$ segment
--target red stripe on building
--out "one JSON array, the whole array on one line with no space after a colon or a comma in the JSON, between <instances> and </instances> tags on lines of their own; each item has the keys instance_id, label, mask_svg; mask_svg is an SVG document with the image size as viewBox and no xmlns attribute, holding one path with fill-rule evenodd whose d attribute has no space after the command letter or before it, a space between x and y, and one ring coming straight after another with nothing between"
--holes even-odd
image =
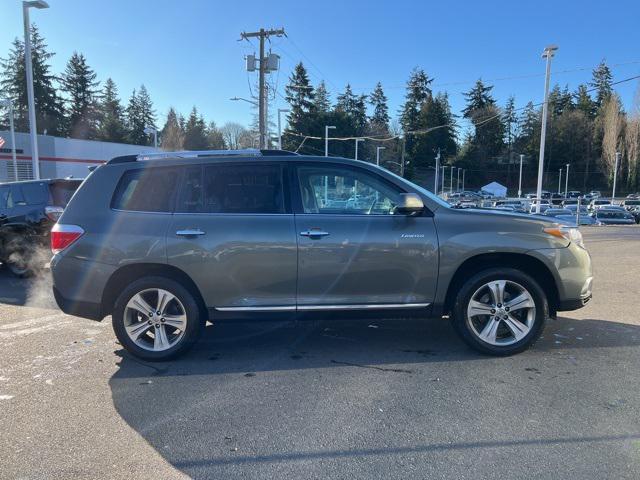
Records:
<instances>
[{"instance_id":1,"label":"red stripe on building","mask_svg":"<svg viewBox=\"0 0 640 480\"><path fill-rule=\"evenodd\" d=\"M102 160L86 159L69 158L59 157L39 157L40 161L60 162L71 163L79 163L102 164L107 162ZM16 158L18 160L27 160L31 161L33 157L21 155L17 155ZM8 155L0 154L0 159L12 160L12 156Z\"/></svg>"}]
</instances>

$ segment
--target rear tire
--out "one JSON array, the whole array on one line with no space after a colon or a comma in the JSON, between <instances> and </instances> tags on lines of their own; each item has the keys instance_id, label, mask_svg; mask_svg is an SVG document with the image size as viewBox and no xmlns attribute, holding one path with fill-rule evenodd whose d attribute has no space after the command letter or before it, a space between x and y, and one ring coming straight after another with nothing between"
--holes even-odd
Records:
<instances>
[{"instance_id":1,"label":"rear tire","mask_svg":"<svg viewBox=\"0 0 640 480\"><path fill-rule=\"evenodd\" d=\"M521 271L510 268L493 268L479 272L468 279L457 294L453 308L453 325L464 341L472 348L482 353L498 356L506 356L521 352L532 346L540 336L549 314L548 300L544 291L532 277Z\"/></svg>"},{"instance_id":2,"label":"rear tire","mask_svg":"<svg viewBox=\"0 0 640 480\"><path fill-rule=\"evenodd\" d=\"M112 314L114 332L122 346L131 354L141 359L149 361L166 361L177 357L185 353L196 343L202 332L206 320L202 314L195 296L188 290L175 281L167 278L154 276L141 278L127 286L117 299Z\"/></svg>"}]
</instances>

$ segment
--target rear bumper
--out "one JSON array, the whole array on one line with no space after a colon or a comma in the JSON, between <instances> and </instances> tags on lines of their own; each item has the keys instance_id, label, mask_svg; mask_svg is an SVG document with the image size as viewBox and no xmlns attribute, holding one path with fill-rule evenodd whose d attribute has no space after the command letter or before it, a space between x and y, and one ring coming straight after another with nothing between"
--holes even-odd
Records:
<instances>
[{"instance_id":1,"label":"rear bumper","mask_svg":"<svg viewBox=\"0 0 640 480\"><path fill-rule=\"evenodd\" d=\"M64 313L89 319L99 321L103 320L103 316L101 312L101 304L99 303L76 301L65 298L58 289L54 285L53 291L56 302L58 306Z\"/></svg>"}]
</instances>

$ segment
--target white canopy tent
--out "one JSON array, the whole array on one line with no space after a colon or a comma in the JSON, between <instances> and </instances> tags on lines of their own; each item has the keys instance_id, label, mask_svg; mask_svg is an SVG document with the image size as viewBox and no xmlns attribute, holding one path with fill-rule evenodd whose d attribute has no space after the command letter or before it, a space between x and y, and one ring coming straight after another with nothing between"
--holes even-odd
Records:
<instances>
[{"instance_id":1,"label":"white canopy tent","mask_svg":"<svg viewBox=\"0 0 640 480\"><path fill-rule=\"evenodd\" d=\"M490 194L496 197L506 197L507 193L507 188L499 183L494 181L486 185L481 188L482 191Z\"/></svg>"}]
</instances>

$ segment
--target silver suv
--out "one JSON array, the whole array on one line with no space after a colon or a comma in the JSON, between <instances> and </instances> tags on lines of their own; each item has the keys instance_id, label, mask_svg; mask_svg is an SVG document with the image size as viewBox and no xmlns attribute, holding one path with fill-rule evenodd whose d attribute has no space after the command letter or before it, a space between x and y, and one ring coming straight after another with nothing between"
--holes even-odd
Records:
<instances>
[{"instance_id":1,"label":"silver suv","mask_svg":"<svg viewBox=\"0 0 640 480\"><path fill-rule=\"evenodd\" d=\"M372 164L339 158L301 156L282 151L257 151L194 152L118 157L92 172L72 199L52 232L54 294L60 308L67 313L97 320L111 314L117 338L130 353L147 360L166 360L184 352L197 340L207 320L265 318L338 312L341 317L357 312L394 317L411 315L449 317L465 343L486 354L507 355L527 349L541 334L546 318L559 311L581 308L591 297L591 262L578 230L542 218L492 210L453 208L424 189Z\"/></svg>"}]
</instances>

